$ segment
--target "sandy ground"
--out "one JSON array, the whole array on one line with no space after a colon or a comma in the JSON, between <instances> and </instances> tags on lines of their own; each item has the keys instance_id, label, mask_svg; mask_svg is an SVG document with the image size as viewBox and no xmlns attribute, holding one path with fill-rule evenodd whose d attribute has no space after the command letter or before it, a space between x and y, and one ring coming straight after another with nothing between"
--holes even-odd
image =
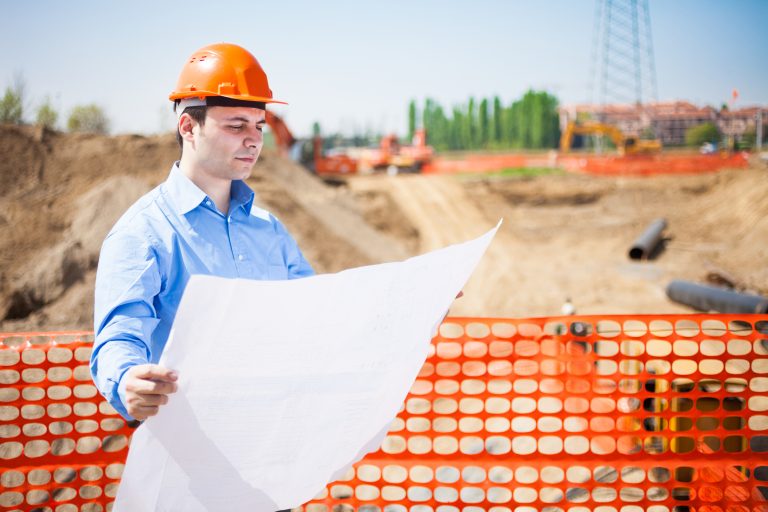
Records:
<instances>
[{"instance_id":1,"label":"sandy ground","mask_svg":"<svg viewBox=\"0 0 768 512\"><path fill-rule=\"evenodd\" d=\"M667 300L663 288L672 277L704 282L713 273L727 277L743 290L768 294L768 187L765 168L689 176L642 178L609 178L567 174L524 178L446 175L359 176L329 185L276 153L266 149L249 183L257 192L257 201L275 213L288 226L317 272L334 272L350 267L400 259L480 235L504 217L504 223L483 262L450 313L455 315L523 317L557 315L568 298L581 314L683 313L692 311ZM100 244L110 227L130 204L164 179L179 150L173 137L67 135L13 127L0 127L0 177L5 185L0 192L0 331L92 329L93 285ZM668 218L666 247L653 261L636 263L626 257L631 242L657 217Z\"/></svg>"},{"instance_id":2,"label":"sandy ground","mask_svg":"<svg viewBox=\"0 0 768 512\"><path fill-rule=\"evenodd\" d=\"M351 190L387 192L420 233L418 251L426 251L478 235L503 218L504 222L487 255L465 290L465 297L455 303L452 315L525 317L559 315L566 300L570 299L579 314L688 313L690 309L667 300L664 289L671 278L704 282L714 274L729 277L741 290L768 293L768 249L758 241L768 235L768 185L765 171L755 169L694 176L639 178L600 178L578 175L541 176L534 178L501 178L454 176L433 176L359 177L348 181ZM651 221L661 216L669 221L664 248L653 260L638 262L628 258L629 247Z\"/></svg>"}]
</instances>

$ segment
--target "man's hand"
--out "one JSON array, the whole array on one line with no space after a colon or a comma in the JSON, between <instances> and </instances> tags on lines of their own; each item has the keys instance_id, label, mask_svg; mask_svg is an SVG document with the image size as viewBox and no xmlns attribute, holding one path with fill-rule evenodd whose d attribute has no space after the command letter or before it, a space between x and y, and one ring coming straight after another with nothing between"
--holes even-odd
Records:
<instances>
[{"instance_id":1,"label":"man's hand","mask_svg":"<svg viewBox=\"0 0 768 512\"><path fill-rule=\"evenodd\" d=\"M138 420L144 420L157 414L160 406L168 403L168 395L177 391L176 381L178 377L174 371L154 364L145 364L132 367L124 374L125 386L125 406L129 415Z\"/></svg>"}]
</instances>

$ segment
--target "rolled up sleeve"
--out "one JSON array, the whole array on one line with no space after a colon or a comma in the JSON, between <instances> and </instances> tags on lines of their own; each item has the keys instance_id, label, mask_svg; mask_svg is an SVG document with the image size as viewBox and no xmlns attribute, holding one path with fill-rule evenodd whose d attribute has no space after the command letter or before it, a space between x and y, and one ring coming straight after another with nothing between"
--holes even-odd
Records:
<instances>
[{"instance_id":1,"label":"rolled up sleeve","mask_svg":"<svg viewBox=\"0 0 768 512\"><path fill-rule=\"evenodd\" d=\"M132 420L124 405L126 391L119 385L124 373L133 366L148 363L151 358L150 342L152 334L159 322L153 300L160 292L162 282L157 261L157 255L149 239L140 235L117 232L109 234L102 247L96 278L94 316L95 341L90 361L91 374L99 391L122 416Z\"/></svg>"}]
</instances>

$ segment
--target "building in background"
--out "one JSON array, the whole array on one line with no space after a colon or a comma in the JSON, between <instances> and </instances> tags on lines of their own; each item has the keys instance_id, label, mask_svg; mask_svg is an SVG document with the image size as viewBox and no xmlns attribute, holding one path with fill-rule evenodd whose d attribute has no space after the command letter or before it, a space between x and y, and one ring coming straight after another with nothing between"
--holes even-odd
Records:
<instances>
[{"instance_id":1,"label":"building in background","mask_svg":"<svg viewBox=\"0 0 768 512\"><path fill-rule=\"evenodd\" d=\"M598 105L584 104L564 106L559 109L561 130L572 120L583 120L590 119L616 126L627 135L659 138L665 146L684 145L686 131L692 127L707 123L715 124L724 138L740 142L747 136L754 136L757 126L757 119L761 117L763 127L762 134L768 133L768 106L756 106L730 110L726 109L718 110L709 106L699 107L685 101L651 103L642 105L622 104L614 104Z\"/></svg>"}]
</instances>

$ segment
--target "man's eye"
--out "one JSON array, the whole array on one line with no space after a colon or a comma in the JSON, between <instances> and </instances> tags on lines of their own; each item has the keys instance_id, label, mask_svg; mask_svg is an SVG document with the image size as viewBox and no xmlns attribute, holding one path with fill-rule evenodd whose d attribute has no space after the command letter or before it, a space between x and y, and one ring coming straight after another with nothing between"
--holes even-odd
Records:
<instances>
[{"instance_id":1,"label":"man's eye","mask_svg":"<svg viewBox=\"0 0 768 512\"><path fill-rule=\"evenodd\" d=\"M264 128L264 126L262 125L257 125L256 128L258 131L262 132Z\"/></svg>"},{"instance_id":2,"label":"man's eye","mask_svg":"<svg viewBox=\"0 0 768 512\"><path fill-rule=\"evenodd\" d=\"M237 131L242 130L243 126L244 125L230 125L229 128Z\"/></svg>"}]
</instances>

